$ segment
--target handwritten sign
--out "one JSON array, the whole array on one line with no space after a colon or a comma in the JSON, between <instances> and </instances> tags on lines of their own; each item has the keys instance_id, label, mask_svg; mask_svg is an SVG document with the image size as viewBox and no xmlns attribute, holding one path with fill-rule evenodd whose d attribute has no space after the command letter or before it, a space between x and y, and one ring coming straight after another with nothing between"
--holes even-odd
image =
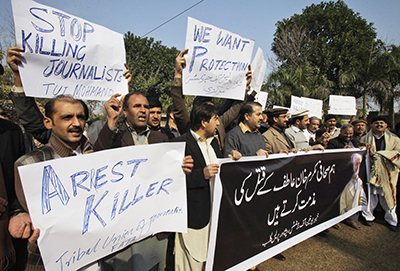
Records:
<instances>
[{"instance_id":1,"label":"handwritten sign","mask_svg":"<svg viewBox=\"0 0 400 271\"><path fill-rule=\"evenodd\" d=\"M354 116L357 114L356 105L356 101L355 97L349 96L330 95L329 98L329 104L330 108L328 111L329 114L340 115L347 115Z\"/></svg>"},{"instance_id":2,"label":"handwritten sign","mask_svg":"<svg viewBox=\"0 0 400 271\"><path fill-rule=\"evenodd\" d=\"M258 48L258 49L251 65L252 71L252 80L250 84L251 91L255 91L258 93L260 92L263 82L265 73L267 66L267 64L263 56L263 52L261 48Z\"/></svg>"},{"instance_id":3,"label":"handwritten sign","mask_svg":"<svg viewBox=\"0 0 400 271\"><path fill-rule=\"evenodd\" d=\"M320 119L322 118L322 114L323 102L322 100L315 99L303 97L291 96L291 105L290 112L295 112L301 110L309 110L309 112L308 116L310 117L314 116Z\"/></svg>"},{"instance_id":4,"label":"handwritten sign","mask_svg":"<svg viewBox=\"0 0 400 271\"><path fill-rule=\"evenodd\" d=\"M72 157L62 158L20 167L19 171L33 225L41 230L38 242L46 270L74 270L156 233L163 232L187 232L186 186L184 173L181 168L185 143L165 143L157 144L125 147Z\"/></svg>"},{"instance_id":5,"label":"handwritten sign","mask_svg":"<svg viewBox=\"0 0 400 271\"><path fill-rule=\"evenodd\" d=\"M204 23L189 17L186 38L185 48L190 49L185 56L187 65L183 71L183 94L188 95L195 95L244 100L246 84L246 74L251 57L254 45L254 41L243 37L212 25Z\"/></svg>"},{"instance_id":6,"label":"handwritten sign","mask_svg":"<svg viewBox=\"0 0 400 271\"><path fill-rule=\"evenodd\" d=\"M93 100L108 100L114 93L128 94L127 83L123 75L125 59L125 52L123 36L103 27L67 13L29 0L12 0L13 12L15 24L16 44L24 49L24 59L20 68L20 72L25 92L28 96L48 98L63 94L69 94L78 99Z\"/></svg>"},{"instance_id":7,"label":"handwritten sign","mask_svg":"<svg viewBox=\"0 0 400 271\"><path fill-rule=\"evenodd\" d=\"M257 98L254 100L262 105L262 110L264 111L265 109L268 97L268 93L263 91L260 91L256 96L255 98Z\"/></svg>"},{"instance_id":8,"label":"handwritten sign","mask_svg":"<svg viewBox=\"0 0 400 271\"><path fill-rule=\"evenodd\" d=\"M366 208L365 189L367 164L365 160L366 151L354 150L328 150L324 152L313 151L289 155L283 154L272 154L268 158L254 157L246 157L234 162L228 159L220 160L220 172L216 177L211 224L210 238L206 270L246 270L338 223L357 212ZM362 160L361 164L354 163L360 156Z\"/></svg>"}]
</instances>

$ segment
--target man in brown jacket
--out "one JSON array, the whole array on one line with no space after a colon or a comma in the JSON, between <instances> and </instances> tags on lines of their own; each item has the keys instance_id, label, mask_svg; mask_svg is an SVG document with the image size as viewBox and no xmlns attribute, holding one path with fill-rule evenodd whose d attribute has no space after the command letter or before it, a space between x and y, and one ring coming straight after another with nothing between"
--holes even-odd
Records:
<instances>
[{"instance_id":1,"label":"man in brown jacket","mask_svg":"<svg viewBox=\"0 0 400 271\"><path fill-rule=\"evenodd\" d=\"M266 111L268 118L268 122L270 127L267 131L263 133L263 135L266 145L266 149L269 154L278 153L282 153L297 152L293 144L290 140L286 135L284 131L287 127L288 118L287 109L283 109L279 108L280 109L271 109Z\"/></svg>"}]
</instances>

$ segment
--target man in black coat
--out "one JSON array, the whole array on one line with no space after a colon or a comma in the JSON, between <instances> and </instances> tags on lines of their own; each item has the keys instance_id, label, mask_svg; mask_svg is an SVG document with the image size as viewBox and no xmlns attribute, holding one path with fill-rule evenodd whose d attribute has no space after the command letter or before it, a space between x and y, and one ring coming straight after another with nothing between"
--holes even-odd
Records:
<instances>
[{"instance_id":1,"label":"man in black coat","mask_svg":"<svg viewBox=\"0 0 400 271\"><path fill-rule=\"evenodd\" d=\"M175 141L186 142L185 155L191 155L194 161L194 166L191 173L186 176L188 211L188 234L180 233L176 234L175 243L175 270L203 270L207 255L207 250L209 231L209 224L211 212L211 195L212 179L218 172L220 166L214 163L214 159L223 157L217 138L215 137L219 123L218 116L214 106L209 104L200 104L193 107L190 117L190 130L180 137L173 139ZM242 156L236 151L232 151L232 155L236 158Z\"/></svg>"},{"instance_id":2,"label":"man in black coat","mask_svg":"<svg viewBox=\"0 0 400 271\"><path fill-rule=\"evenodd\" d=\"M353 138L354 133L354 129L353 125L349 124L344 124L341 128L341 130L339 136L335 138L329 140L328 144L327 149L331 149L350 148L357 148L361 146L362 146L360 142L354 137Z\"/></svg>"}]
</instances>

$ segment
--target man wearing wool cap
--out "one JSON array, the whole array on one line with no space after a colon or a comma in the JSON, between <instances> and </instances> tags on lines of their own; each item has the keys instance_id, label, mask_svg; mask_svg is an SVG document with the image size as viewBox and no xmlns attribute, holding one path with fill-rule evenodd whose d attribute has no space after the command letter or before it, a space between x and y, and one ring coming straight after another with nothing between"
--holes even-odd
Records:
<instances>
[{"instance_id":1,"label":"man wearing wool cap","mask_svg":"<svg viewBox=\"0 0 400 271\"><path fill-rule=\"evenodd\" d=\"M315 150L317 149L324 150L323 146L319 144L312 146L310 146L308 141L303 131L306 129L309 123L308 110L301 110L293 113L290 120L291 125L290 128L286 129L285 133L292 142L297 151L303 150L307 151L311 149Z\"/></svg>"}]
</instances>

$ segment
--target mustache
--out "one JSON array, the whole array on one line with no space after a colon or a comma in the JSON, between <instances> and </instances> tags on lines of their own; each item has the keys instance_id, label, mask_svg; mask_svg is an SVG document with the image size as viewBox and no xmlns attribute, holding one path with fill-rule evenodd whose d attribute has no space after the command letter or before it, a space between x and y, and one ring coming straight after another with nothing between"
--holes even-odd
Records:
<instances>
[{"instance_id":1,"label":"mustache","mask_svg":"<svg viewBox=\"0 0 400 271\"><path fill-rule=\"evenodd\" d=\"M73 127L75 128L70 128L66 131L69 132L83 132L83 129L80 127Z\"/></svg>"}]
</instances>

